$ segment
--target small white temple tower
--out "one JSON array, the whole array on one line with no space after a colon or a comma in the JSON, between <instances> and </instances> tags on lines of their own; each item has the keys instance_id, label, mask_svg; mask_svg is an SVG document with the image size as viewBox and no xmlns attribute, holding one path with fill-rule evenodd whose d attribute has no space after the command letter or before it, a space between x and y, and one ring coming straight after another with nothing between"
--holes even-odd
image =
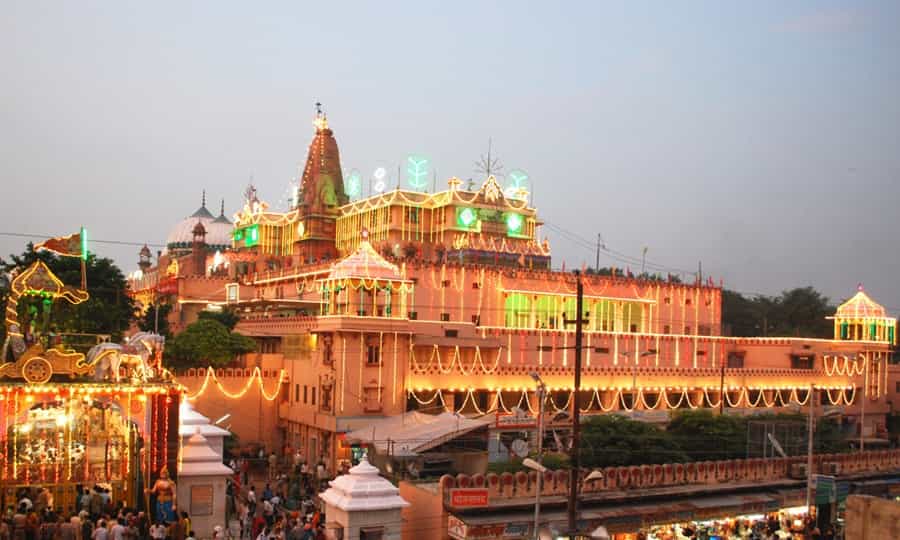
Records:
<instances>
[{"instance_id":1,"label":"small white temple tower","mask_svg":"<svg viewBox=\"0 0 900 540\"><path fill-rule=\"evenodd\" d=\"M212 538L213 528L218 525L226 527L226 480L233 475L233 471L222 463L221 457L211 447L200 431L200 427L195 427L195 434L190 437L182 450L181 467L178 474L176 507L180 511L187 511L191 518L192 527L198 539Z\"/></svg>"},{"instance_id":2,"label":"small white temple tower","mask_svg":"<svg viewBox=\"0 0 900 540\"><path fill-rule=\"evenodd\" d=\"M333 540L400 540L402 525L401 511L410 504L400 497L398 488L386 479L380 476L377 468L369 464L365 456L358 465L350 469L349 474L343 475L330 482L331 487L322 494L321 499L326 503L326 514L330 523L326 523L328 537Z\"/></svg>"},{"instance_id":3,"label":"small white temple tower","mask_svg":"<svg viewBox=\"0 0 900 540\"><path fill-rule=\"evenodd\" d=\"M194 435L198 428L213 450L218 454L221 462L224 455L224 438L231 434L229 431L211 423L209 418L194 410L189 402L185 400L180 405L179 419L180 423L179 430L183 446L187 444L189 439Z\"/></svg>"}]
</instances>

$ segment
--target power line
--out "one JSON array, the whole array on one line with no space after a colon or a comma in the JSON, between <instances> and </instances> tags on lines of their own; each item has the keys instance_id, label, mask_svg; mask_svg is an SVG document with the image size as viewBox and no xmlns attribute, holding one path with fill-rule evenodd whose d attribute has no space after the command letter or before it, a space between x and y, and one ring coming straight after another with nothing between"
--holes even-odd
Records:
<instances>
[{"instance_id":1,"label":"power line","mask_svg":"<svg viewBox=\"0 0 900 540\"><path fill-rule=\"evenodd\" d=\"M113 240L107 240L90 238L89 243L95 243L117 245L132 246L141 247L145 245L149 247L165 248L166 245L150 243ZM0 236L24 238L43 240L54 238L54 235L32 234L28 233L0 232Z\"/></svg>"}]
</instances>

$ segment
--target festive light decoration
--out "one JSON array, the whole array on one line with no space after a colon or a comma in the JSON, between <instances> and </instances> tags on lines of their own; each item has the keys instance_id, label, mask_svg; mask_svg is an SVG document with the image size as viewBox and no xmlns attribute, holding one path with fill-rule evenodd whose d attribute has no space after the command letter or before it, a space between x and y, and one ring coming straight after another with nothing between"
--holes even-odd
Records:
<instances>
[{"instance_id":1,"label":"festive light decoration","mask_svg":"<svg viewBox=\"0 0 900 540\"><path fill-rule=\"evenodd\" d=\"M415 190L423 190L427 185L427 180L429 161L427 157L411 155L407 157L407 165L406 169L407 177L407 184Z\"/></svg>"},{"instance_id":2,"label":"festive light decoration","mask_svg":"<svg viewBox=\"0 0 900 540\"><path fill-rule=\"evenodd\" d=\"M345 189L346 193L349 197L354 198L359 197L362 193L362 181L361 174L358 170L354 169L346 176Z\"/></svg>"},{"instance_id":3,"label":"festive light decoration","mask_svg":"<svg viewBox=\"0 0 900 540\"><path fill-rule=\"evenodd\" d=\"M507 184L504 190L504 197L511 199L526 199L529 192L529 185L528 181L529 177L523 170L515 169L506 174Z\"/></svg>"},{"instance_id":4,"label":"festive light decoration","mask_svg":"<svg viewBox=\"0 0 900 540\"><path fill-rule=\"evenodd\" d=\"M456 217L457 225L466 229L477 229L478 218L477 211L470 207L457 207L456 212Z\"/></svg>"},{"instance_id":5,"label":"festive light decoration","mask_svg":"<svg viewBox=\"0 0 900 540\"><path fill-rule=\"evenodd\" d=\"M227 390L217 376L214 368L208 367L205 371L204 379L199 388L194 393L185 393L185 398L189 400L194 400L204 395L208 388L211 382L220 394L231 399L239 399L245 395L252 387L255 383L258 385L261 396L268 401L272 401L276 399L287 374L285 370L279 370L279 374L278 379L273 390L270 392L265 389L262 373L259 367L255 367L244 383L241 389L235 392ZM168 372L171 377L175 376Z\"/></svg>"},{"instance_id":6,"label":"festive light decoration","mask_svg":"<svg viewBox=\"0 0 900 540\"><path fill-rule=\"evenodd\" d=\"M718 393L719 387L686 388L638 387L634 391L624 388L603 388L583 389L591 393L587 404L580 411L587 414L619 410L629 412L635 411L639 402L645 410L662 410L659 406L663 404L670 410L685 406L690 409L697 409L705 405L713 409L719 407L721 396L714 402L710 396L710 391ZM731 408L739 408L743 402L747 408L771 408L788 406L793 403L802 406L808 405L810 397L807 387L764 389L753 389L741 387L736 400L730 398L731 389L725 392L726 404ZM464 389L465 396L462 402L450 412L464 413L469 405L475 413L480 415L496 412L510 414L515 411L504 403L503 393L519 392L520 396L515 407L522 408L523 402L534 415L538 408L532 406L528 397L535 394L528 389L497 389L489 391L494 394L493 400L485 410L477 406L476 389ZM422 406L428 406L440 400L442 407L447 408L442 389L409 388L408 395ZM832 405L849 405L855 401L856 387L822 387ZM568 412L571 408L574 392L570 389L554 389L557 393L567 392L565 405L559 406L551 394L545 395L545 400L555 413ZM419 393L432 393L431 398L421 398ZM801 390L807 390L802 400L796 393ZM750 396L750 391L758 393L754 401ZM771 400L766 397L766 391L774 395ZM782 392L788 392L788 398L783 397ZM609 395L604 403L603 394ZM697 398L692 398L691 393L696 393Z\"/></svg>"},{"instance_id":7,"label":"festive light decoration","mask_svg":"<svg viewBox=\"0 0 900 540\"><path fill-rule=\"evenodd\" d=\"M524 224L524 220L520 214L514 213L506 213L506 219L507 233L511 235L519 235L521 232Z\"/></svg>"}]
</instances>

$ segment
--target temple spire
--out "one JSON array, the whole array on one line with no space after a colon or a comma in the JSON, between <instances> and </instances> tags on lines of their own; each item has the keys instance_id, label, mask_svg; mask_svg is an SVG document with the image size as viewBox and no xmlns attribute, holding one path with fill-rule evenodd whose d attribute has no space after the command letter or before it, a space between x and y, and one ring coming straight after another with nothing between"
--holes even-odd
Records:
<instances>
[{"instance_id":1,"label":"temple spire","mask_svg":"<svg viewBox=\"0 0 900 540\"><path fill-rule=\"evenodd\" d=\"M206 192L204 188L202 191L202 196L201 207L204 208L205 208L206 202Z\"/></svg>"}]
</instances>

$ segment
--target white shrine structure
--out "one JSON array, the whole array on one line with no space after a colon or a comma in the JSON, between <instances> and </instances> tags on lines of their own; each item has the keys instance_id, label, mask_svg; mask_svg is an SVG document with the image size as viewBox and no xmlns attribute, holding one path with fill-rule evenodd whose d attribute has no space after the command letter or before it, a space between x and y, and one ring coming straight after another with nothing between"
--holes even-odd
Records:
<instances>
[{"instance_id":1,"label":"white shrine structure","mask_svg":"<svg viewBox=\"0 0 900 540\"><path fill-rule=\"evenodd\" d=\"M224 438L230 435L230 431L222 428L211 423L209 418L205 416L193 409L189 402L185 400L180 404L179 419L180 423L179 430L179 434L182 439L182 446L186 445L190 437L194 435L199 427L200 432L209 444L212 449L218 454L220 463L224 455Z\"/></svg>"},{"instance_id":2,"label":"white shrine structure","mask_svg":"<svg viewBox=\"0 0 900 540\"><path fill-rule=\"evenodd\" d=\"M213 538L213 530L216 525L226 527L226 481L233 475L233 471L222 463L222 458L211 446L201 432L201 428L197 426L194 433L183 446L180 470L178 474L176 505L179 511L187 511L191 518L191 524L198 540Z\"/></svg>"},{"instance_id":3,"label":"white shrine structure","mask_svg":"<svg viewBox=\"0 0 900 540\"><path fill-rule=\"evenodd\" d=\"M400 540L402 525L401 511L410 504L399 495L399 489L386 479L380 476L378 469L369 464L365 456L358 465L350 469L349 474L342 475L330 482L330 487L320 497L326 506L326 514L329 521L326 525L326 532L329 540Z\"/></svg>"}]
</instances>

